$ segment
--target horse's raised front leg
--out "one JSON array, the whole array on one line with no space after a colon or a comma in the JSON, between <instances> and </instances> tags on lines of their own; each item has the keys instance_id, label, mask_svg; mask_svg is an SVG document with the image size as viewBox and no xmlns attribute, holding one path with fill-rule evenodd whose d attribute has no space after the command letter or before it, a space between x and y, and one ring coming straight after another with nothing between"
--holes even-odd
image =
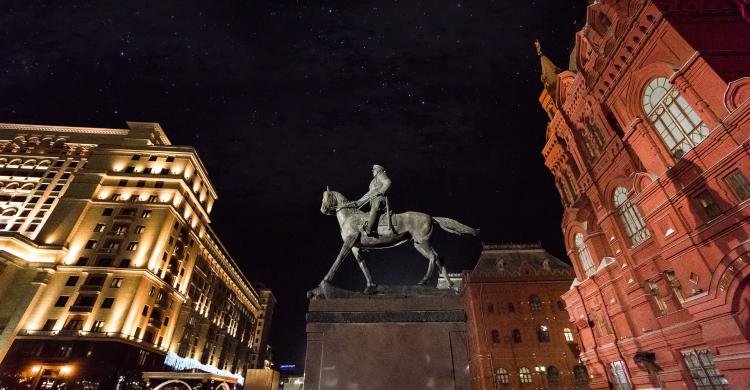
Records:
<instances>
[{"instance_id":1,"label":"horse's raised front leg","mask_svg":"<svg viewBox=\"0 0 750 390\"><path fill-rule=\"evenodd\" d=\"M360 249L356 247L352 247L352 252L358 263L360 268L362 271L366 279L366 287L364 291L365 294L370 294L374 291L376 286L373 282L369 271L363 258L360 253Z\"/></svg>"},{"instance_id":2,"label":"horse's raised front leg","mask_svg":"<svg viewBox=\"0 0 750 390\"><path fill-rule=\"evenodd\" d=\"M433 272L437 256L436 252L432 248L428 240L423 242L415 242L414 245L418 252L428 259L428 266L427 271L423 278L417 283L420 285L424 285L431 276Z\"/></svg>"},{"instance_id":3,"label":"horse's raised front leg","mask_svg":"<svg viewBox=\"0 0 750 390\"><path fill-rule=\"evenodd\" d=\"M339 267L341 263L346 257L352 249L354 243L355 243L357 236L355 235L345 239L341 249L336 259L328 272L323 280L324 282L328 282L330 283L335 273Z\"/></svg>"}]
</instances>

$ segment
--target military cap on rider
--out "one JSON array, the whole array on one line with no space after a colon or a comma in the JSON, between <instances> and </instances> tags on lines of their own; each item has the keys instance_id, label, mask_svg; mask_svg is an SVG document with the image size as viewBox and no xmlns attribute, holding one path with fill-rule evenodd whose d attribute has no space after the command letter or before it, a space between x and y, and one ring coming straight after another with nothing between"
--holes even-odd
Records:
<instances>
[{"instance_id":1,"label":"military cap on rider","mask_svg":"<svg viewBox=\"0 0 750 390\"><path fill-rule=\"evenodd\" d=\"M374 164L372 168L374 170L378 170L385 171L385 168L384 167L380 165Z\"/></svg>"}]
</instances>

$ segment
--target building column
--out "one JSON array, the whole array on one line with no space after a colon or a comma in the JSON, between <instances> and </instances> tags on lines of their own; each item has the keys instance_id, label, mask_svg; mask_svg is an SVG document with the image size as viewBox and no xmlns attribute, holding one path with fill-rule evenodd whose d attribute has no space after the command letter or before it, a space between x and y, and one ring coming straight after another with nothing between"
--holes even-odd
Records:
<instances>
[{"instance_id":1,"label":"building column","mask_svg":"<svg viewBox=\"0 0 750 390\"><path fill-rule=\"evenodd\" d=\"M2 362L20 330L31 310L35 309L37 299L46 286L48 275L47 271L38 269L34 267L20 267L15 264L8 262L1 278L0 283L5 284L0 287L2 294L2 299L0 299L0 316L6 317L5 326L0 333L0 362ZM6 269L11 267L16 269Z\"/></svg>"}]
</instances>

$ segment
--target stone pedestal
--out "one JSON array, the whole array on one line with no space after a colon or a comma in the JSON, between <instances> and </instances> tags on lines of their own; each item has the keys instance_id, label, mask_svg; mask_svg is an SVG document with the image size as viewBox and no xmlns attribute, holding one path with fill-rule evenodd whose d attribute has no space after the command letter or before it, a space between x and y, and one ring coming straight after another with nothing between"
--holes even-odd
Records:
<instances>
[{"instance_id":1,"label":"stone pedestal","mask_svg":"<svg viewBox=\"0 0 750 390\"><path fill-rule=\"evenodd\" d=\"M310 302L307 318L307 345L305 371L305 390L342 389L352 390L421 389L470 390L466 328L466 317L460 299L454 291L429 288L393 287L379 290L378 294L370 295L338 293L328 295L336 298L314 298Z\"/></svg>"}]
</instances>

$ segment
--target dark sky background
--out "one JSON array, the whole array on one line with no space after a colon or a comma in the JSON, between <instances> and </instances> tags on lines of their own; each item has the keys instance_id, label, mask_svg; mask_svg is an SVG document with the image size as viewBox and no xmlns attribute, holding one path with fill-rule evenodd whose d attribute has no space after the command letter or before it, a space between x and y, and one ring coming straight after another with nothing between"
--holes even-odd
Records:
<instances>
[{"instance_id":1,"label":"dark sky background","mask_svg":"<svg viewBox=\"0 0 750 390\"><path fill-rule=\"evenodd\" d=\"M271 331L276 364L304 363L306 292L320 281L336 256L341 243L336 219L319 213L322 192L327 185L355 199L367 191L372 163L384 165L394 183L389 201L395 210L413 210L454 218L483 231L479 238L453 236L443 232L434 234L435 247L452 273L472 268L484 243L540 241L554 255L565 257L560 231L561 205L542 157L546 118L537 101L542 88L533 40L540 38L546 54L561 67L566 67L575 32L583 26L586 0L262 1L125 1L116 2L56 1L2 1L0 19L0 122L125 128L125 120L160 122L173 143L195 145L220 196L212 215L213 226L249 279L261 281L273 290L279 300ZM376 283L415 283L425 271L425 262L410 244L391 251L365 254ZM363 277L350 257L333 281L344 287L364 288Z\"/></svg>"}]
</instances>

